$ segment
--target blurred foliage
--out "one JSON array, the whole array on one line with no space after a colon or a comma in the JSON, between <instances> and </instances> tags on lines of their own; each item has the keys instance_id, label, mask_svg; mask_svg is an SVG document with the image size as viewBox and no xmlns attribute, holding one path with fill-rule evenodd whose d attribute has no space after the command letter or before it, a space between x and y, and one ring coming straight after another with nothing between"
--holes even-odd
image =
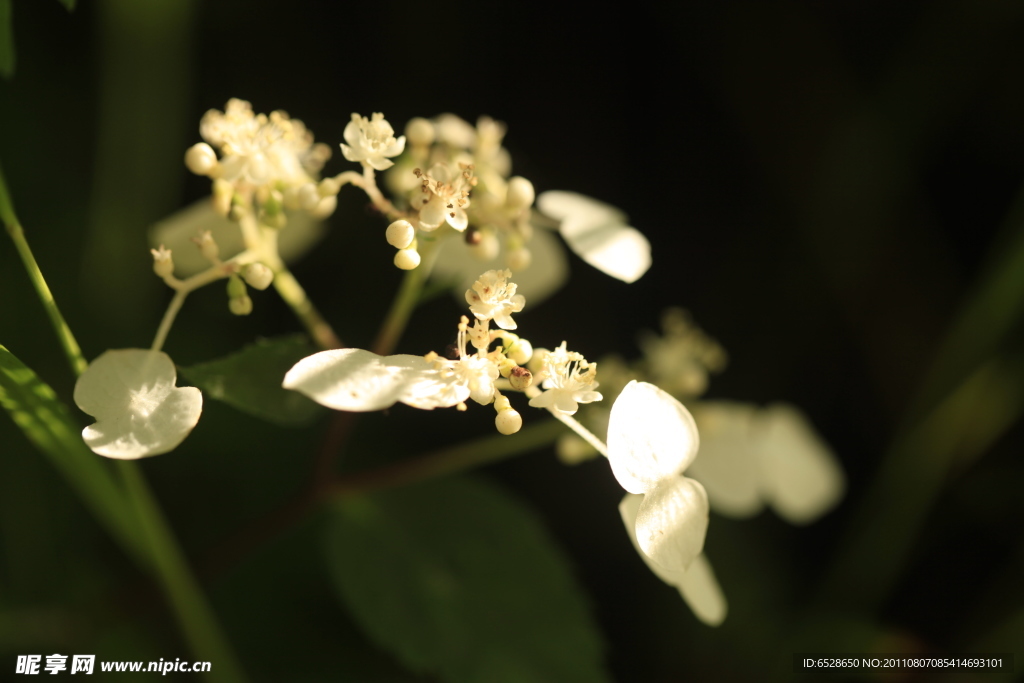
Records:
<instances>
[{"instance_id":1,"label":"blurred foliage","mask_svg":"<svg viewBox=\"0 0 1024 683\"><path fill-rule=\"evenodd\" d=\"M0 2L0 68L13 63L9 27L19 48L16 76L0 85L0 157L30 243L67 320L90 359L107 348L147 346L169 295L151 273L145 232L151 224L209 192L181 163L203 112L235 96L252 100L257 110L287 109L325 141L337 144L351 112L384 111L393 123L450 110L470 120L485 113L507 122L514 167L540 190L574 189L621 207L651 239L655 266L633 286L613 281L573 259L570 284L546 304L523 311L535 342L555 346L564 338L591 359L612 352L636 356L635 332L656 326L662 308L681 304L729 351L731 367L712 382L710 397L799 404L838 453L849 476L848 500L813 527L795 529L767 513L745 523L713 516L706 545L731 606L724 626L708 630L636 558L615 511L622 493L601 461L566 469L547 450L485 468L491 504L520 499L563 552L606 640L609 675L623 681L792 679L792 652L992 652L1024 644L1024 518L1019 491L1024 478L1024 429L1015 414L1021 393L1021 184L1024 179L1024 5L1014 0L685 2L599 13L552 5L537 13L459 1L446 6L443 32L422 6L391 1L371 8L376 21L354 21L351 7L312 2L96 0L67 13L57 2ZM185 550L204 574L215 611L253 680L414 680L378 636L370 640L334 596L332 572L319 553L323 517L312 516L219 565L215 560L243 528L271 529L274 511L302 489L330 432L324 419L303 430L280 428L210 400L195 433L177 451L141 464ZM1 418L0 434L0 667L24 653L94 653L105 659L190 658L169 610L152 585L12 420ZM348 344L369 347L399 281L379 221L356 192L343 192L327 238L293 270ZM44 402L56 417L31 428L49 453L89 418L53 406L70 403L73 378L13 247L0 241L0 336L6 367L35 371L29 384L4 380L6 403ZM348 473L407 458L493 431L487 411L420 413L400 407L359 420L340 465ZM221 287L192 295L167 344L184 371L235 352L256 338L295 333L300 327L272 293L254 294L255 312L245 320L229 316ZM416 309L398 352L422 353L450 342L455 305L442 295ZM360 502L402 509L424 491L398 489ZM333 538L355 542L361 527L332 510ZM464 538L438 525L438 553ZM953 673L935 680L1000 680ZM877 530L900 537L891 553ZM348 169L337 153L328 170ZM436 40L454 55L438 58Z\"/></svg>"}]
</instances>

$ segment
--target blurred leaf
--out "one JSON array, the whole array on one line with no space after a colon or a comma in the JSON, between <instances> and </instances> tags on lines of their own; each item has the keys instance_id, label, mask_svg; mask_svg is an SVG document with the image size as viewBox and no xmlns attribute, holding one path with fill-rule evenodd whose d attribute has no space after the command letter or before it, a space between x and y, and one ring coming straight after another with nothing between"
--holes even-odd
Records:
<instances>
[{"instance_id":1,"label":"blurred leaf","mask_svg":"<svg viewBox=\"0 0 1024 683\"><path fill-rule=\"evenodd\" d=\"M302 334L261 340L223 358L179 369L182 377L199 387L210 397L224 402L244 412L283 426L305 426L323 412L315 403L299 393L282 388L282 381L286 373L295 363L317 351Z\"/></svg>"},{"instance_id":2,"label":"blurred leaf","mask_svg":"<svg viewBox=\"0 0 1024 683\"><path fill-rule=\"evenodd\" d=\"M336 505L328 539L328 553L339 592L356 620L379 646L395 653L407 667L452 682L608 681L602 662L600 635L591 619L585 599L565 559L534 514L508 494L475 480L459 478L367 496L342 498Z\"/></svg>"},{"instance_id":3,"label":"blurred leaf","mask_svg":"<svg viewBox=\"0 0 1024 683\"><path fill-rule=\"evenodd\" d=\"M15 52L12 19L12 0L0 0L0 76L7 79L13 78L15 65Z\"/></svg>"},{"instance_id":4,"label":"blurred leaf","mask_svg":"<svg viewBox=\"0 0 1024 683\"><path fill-rule=\"evenodd\" d=\"M69 12L74 10L77 4L77 0L58 0Z\"/></svg>"},{"instance_id":5,"label":"blurred leaf","mask_svg":"<svg viewBox=\"0 0 1024 683\"><path fill-rule=\"evenodd\" d=\"M63 475L104 527L138 560L146 557L142 539L124 494L104 461L90 451L83 441L80 430L67 408L57 397L54 391L4 347L0 345L0 403L33 444L46 455Z\"/></svg>"}]
</instances>

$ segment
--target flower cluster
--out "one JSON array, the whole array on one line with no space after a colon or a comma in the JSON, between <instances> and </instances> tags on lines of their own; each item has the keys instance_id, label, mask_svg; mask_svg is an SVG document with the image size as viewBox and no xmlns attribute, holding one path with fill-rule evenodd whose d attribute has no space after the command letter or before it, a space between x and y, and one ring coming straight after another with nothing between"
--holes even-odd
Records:
<instances>
[{"instance_id":1,"label":"flower cluster","mask_svg":"<svg viewBox=\"0 0 1024 683\"><path fill-rule=\"evenodd\" d=\"M566 350L564 342L556 351L534 350L531 342L509 331L517 327L510 314L521 311L526 301L516 293L516 284L508 281L511 274L507 271L486 271L465 295L475 320L463 315L459 323L454 358L444 358L433 352L420 356L403 355L381 356L361 349L339 349L320 352L298 362L285 376L283 387L301 392L321 404L334 409L360 412L379 410L399 402L420 409L455 407L465 411L468 399L482 405L493 405L497 413L495 420L496 428L503 434L513 434L521 429L522 419L503 392L524 392L531 396L530 405L568 416L576 412L577 404L601 400L601 394L597 392L596 365L587 362L580 354ZM534 386L535 378L528 366L535 357L541 357L539 375L546 390L542 393ZM491 322L497 323L499 329L491 330Z\"/></svg>"}]
</instances>

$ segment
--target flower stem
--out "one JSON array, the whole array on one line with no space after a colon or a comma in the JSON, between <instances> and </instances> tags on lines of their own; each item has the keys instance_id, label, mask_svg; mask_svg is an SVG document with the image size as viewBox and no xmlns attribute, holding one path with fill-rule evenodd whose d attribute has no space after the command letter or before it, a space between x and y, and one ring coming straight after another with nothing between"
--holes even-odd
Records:
<instances>
[{"instance_id":1,"label":"flower stem","mask_svg":"<svg viewBox=\"0 0 1024 683\"><path fill-rule=\"evenodd\" d=\"M551 443L565 431L557 421L546 421L529 426L510 436L497 434L471 441L368 471L341 477L329 487L329 496L340 496L365 493L377 490L407 485L475 468L534 450Z\"/></svg>"},{"instance_id":2,"label":"flower stem","mask_svg":"<svg viewBox=\"0 0 1024 683\"><path fill-rule=\"evenodd\" d=\"M245 677L222 633L217 626L215 618L187 564L136 463L128 461L119 461L119 466L128 496L133 505L150 548L151 559L166 596L193 653L199 660L212 662L209 681L235 682L245 681Z\"/></svg>"},{"instance_id":3,"label":"flower stem","mask_svg":"<svg viewBox=\"0 0 1024 683\"><path fill-rule=\"evenodd\" d=\"M333 329L311 302L305 291L296 279L283 263L279 262L274 269L275 275L273 283L281 298L288 304L305 327L316 344L324 349L341 348L343 344Z\"/></svg>"},{"instance_id":4,"label":"flower stem","mask_svg":"<svg viewBox=\"0 0 1024 683\"><path fill-rule=\"evenodd\" d=\"M166 311L158 329L151 347L152 351L160 351L164 344L169 331L190 290L182 289L178 289L175 293Z\"/></svg>"},{"instance_id":5,"label":"flower stem","mask_svg":"<svg viewBox=\"0 0 1024 683\"><path fill-rule=\"evenodd\" d=\"M409 319L419 300L423 286L429 275L432 268L437 245L437 241L425 241L420 249L421 263L417 268L406 271L399 289L371 350L378 355L388 355L394 350L404 331Z\"/></svg>"},{"instance_id":6,"label":"flower stem","mask_svg":"<svg viewBox=\"0 0 1024 683\"><path fill-rule=\"evenodd\" d=\"M141 559L147 570L155 570L196 658L212 662L209 679L213 681L235 682L245 680L199 588L184 562L183 556L135 464L121 460L119 464L124 479L126 492L118 490L118 494L127 496L118 502L118 508L126 510L134 508L146 542L150 548L149 557ZM88 366L72 332L62 316L28 244L14 209L0 168L0 217L12 239L62 345L75 376L80 376ZM162 345L175 313L181 304L172 302L154 346ZM74 475L76 479L74 486L82 489L93 488L95 493L109 496L111 491L95 489L95 479ZM136 547L126 545L127 554L135 556ZM176 292L175 299L183 299L188 290ZM125 544L125 538L115 535L115 540Z\"/></svg>"},{"instance_id":7,"label":"flower stem","mask_svg":"<svg viewBox=\"0 0 1024 683\"><path fill-rule=\"evenodd\" d=\"M76 340L61 313L36 261L25 237L23 228L16 216L3 174L0 167L0 216L16 248L28 275L47 314L74 374L79 375L86 369L87 363Z\"/></svg>"}]
</instances>

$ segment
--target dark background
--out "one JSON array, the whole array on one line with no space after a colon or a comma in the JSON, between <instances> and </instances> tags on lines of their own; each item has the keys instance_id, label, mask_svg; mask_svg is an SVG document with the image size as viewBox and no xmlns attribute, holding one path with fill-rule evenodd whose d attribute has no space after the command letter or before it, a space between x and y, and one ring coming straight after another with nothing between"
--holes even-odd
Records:
<instances>
[{"instance_id":1,"label":"dark background","mask_svg":"<svg viewBox=\"0 0 1024 683\"><path fill-rule=\"evenodd\" d=\"M150 271L145 230L155 221L208 192L207 182L185 171L181 155L198 137L199 117L234 96L249 99L257 111L285 109L336 150L327 172L348 169L336 146L351 112L383 112L398 129L410 118L451 111L471 121L484 113L506 122L514 169L543 190L572 189L621 207L652 242L654 266L638 283L625 286L572 257L572 281L558 295L521 315L520 326L536 344L567 341L592 360L612 352L637 357L636 331L657 328L661 309L681 304L730 352L730 368L712 381L709 396L762 403L783 399L802 407L837 453L849 478L847 497L836 511L809 528L792 528L769 512L743 523L713 515L706 545L732 607L724 627L709 630L640 563L621 530L615 507L622 492L600 462L569 470L544 451L487 469L487 474L532 503L569 553L608 640L608 666L621 681L761 680L770 669L785 678L794 651L955 652L1024 639L1020 489L1024 435L1019 425L1000 433L983 456L938 472L937 497L920 506L921 525L877 607L852 604L820 585L844 558L849 529L918 484L911 467L882 503L871 498L890 443L923 404L921 388L943 337L993 260L1022 228L1010 215L1024 170L1024 5L1012 1L687 2L657 7L635 2L609 9L467 3L199 2L84 2L70 15L55 1L15 0L17 73L0 87L0 156L20 218L58 301L89 359L109 348L146 346L169 296ZM0 636L11 636L10 653L36 651L24 644L78 642L91 632L128 659L181 647L165 608L8 420L0 420L0 518L5 556ZM303 482L324 429L282 431L209 401L202 422L181 449L143 464L187 552L198 560L239 524L273 508ZM287 640L314 629L302 647L366 649L319 574L312 523L210 581L211 591L243 660L318 659ZM328 238L293 270L348 344L367 347L399 280L380 222L355 190L344 190ZM299 329L289 311L271 294L256 296L253 316L229 317L216 286L191 297L165 348L182 365L218 357L255 338ZM11 246L0 246L0 341L68 398L73 382ZM489 412L425 414L398 409L363 420L346 467L389 451L407 455L491 429ZM418 353L447 344L459 309L443 296L417 312L399 351ZM1017 323L999 351L1020 349Z\"/></svg>"}]
</instances>

